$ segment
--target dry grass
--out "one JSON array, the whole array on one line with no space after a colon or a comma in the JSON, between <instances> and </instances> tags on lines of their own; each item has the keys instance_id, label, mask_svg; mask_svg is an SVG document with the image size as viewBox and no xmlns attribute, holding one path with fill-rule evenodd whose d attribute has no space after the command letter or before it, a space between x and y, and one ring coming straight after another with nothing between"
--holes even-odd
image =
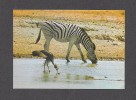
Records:
<instances>
[{"instance_id":1,"label":"dry grass","mask_svg":"<svg viewBox=\"0 0 136 100\"><path fill-rule=\"evenodd\" d=\"M81 22L83 21L81 20L85 21L89 21L87 20L94 21L109 21L124 22L125 18L124 17L125 11L123 10L14 10L13 12L13 16L16 17L29 17L33 19L34 17L46 19L66 20L82 21Z\"/></svg>"},{"instance_id":2,"label":"dry grass","mask_svg":"<svg viewBox=\"0 0 136 100\"><path fill-rule=\"evenodd\" d=\"M96 35L93 37L91 37L99 40L114 40L111 38L112 37L108 35L110 34L102 34L100 35Z\"/></svg>"},{"instance_id":3,"label":"dry grass","mask_svg":"<svg viewBox=\"0 0 136 100\"><path fill-rule=\"evenodd\" d=\"M119 36L116 36L114 37L120 41L125 42L125 36L117 35Z\"/></svg>"}]
</instances>

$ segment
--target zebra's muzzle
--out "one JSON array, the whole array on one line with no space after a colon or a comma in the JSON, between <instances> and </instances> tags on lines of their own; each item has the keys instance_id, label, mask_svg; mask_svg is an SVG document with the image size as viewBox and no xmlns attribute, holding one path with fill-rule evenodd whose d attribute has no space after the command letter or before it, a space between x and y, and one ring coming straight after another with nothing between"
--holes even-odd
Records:
<instances>
[{"instance_id":1,"label":"zebra's muzzle","mask_svg":"<svg viewBox=\"0 0 136 100\"><path fill-rule=\"evenodd\" d=\"M92 64L96 64L97 62L97 60L92 60Z\"/></svg>"},{"instance_id":2,"label":"zebra's muzzle","mask_svg":"<svg viewBox=\"0 0 136 100\"><path fill-rule=\"evenodd\" d=\"M94 59L90 59L92 63L92 64L96 64L97 62L97 58L92 58Z\"/></svg>"}]
</instances>

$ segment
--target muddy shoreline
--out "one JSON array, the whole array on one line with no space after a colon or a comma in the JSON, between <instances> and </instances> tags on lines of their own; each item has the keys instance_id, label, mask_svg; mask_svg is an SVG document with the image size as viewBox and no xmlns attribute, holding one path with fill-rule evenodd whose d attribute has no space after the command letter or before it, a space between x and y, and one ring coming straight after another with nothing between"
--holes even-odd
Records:
<instances>
[{"instance_id":1,"label":"muddy shoreline","mask_svg":"<svg viewBox=\"0 0 136 100\"><path fill-rule=\"evenodd\" d=\"M33 56L32 54L27 54L29 55L23 54L13 54L13 58L17 59L24 58L28 58L39 59L43 59L44 57ZM125 59L123 58L98 58L98 60L103 61L113 61L117 60L118 61L125 61ZM72 58L71 56L70 60L81 60L81 58ZM64 58L59 58L55 57L55 59L66 59Z\"/></svg>"}]
</instances>

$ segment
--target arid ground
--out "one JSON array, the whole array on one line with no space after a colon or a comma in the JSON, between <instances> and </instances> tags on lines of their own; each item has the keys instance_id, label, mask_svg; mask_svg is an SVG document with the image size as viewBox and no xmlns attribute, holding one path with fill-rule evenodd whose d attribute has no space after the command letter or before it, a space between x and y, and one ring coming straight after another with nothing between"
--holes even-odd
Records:
<instances>
[{"instance_id":1,"label":"arid ground","mask_svg":"<svg viewBox=\"0 0 136 100\"><path fill-rule=\"evenodd\" d=\"M46 21L50 20L63 23L70 23L78 25L78 26L86 28L86 31L92 40L96 45L96 51L95 51L98 58L99 59L111 59L109 60L118 59L125 60L125 12L122 10L14 10L13 13L13 56L16 57L33 57L32 55L32 51L37 50L43 50L43 46L45 42L45 37L44 39L43 33L41 39L38 44L34 44L37 38L39 32L39 28L38 28L34 25L26 23L26 21ZM50 47L50 51L54 54L56 58L65 58L68 46L68 43L62 43L58 42L53 39L51 42ZM76 59L80 59L80 56L76 47L74 45L73 47L70 56L72 58ZM86 58L86 52L84 48L82 46L82 50Z\"/></svg>"}]
</instances>

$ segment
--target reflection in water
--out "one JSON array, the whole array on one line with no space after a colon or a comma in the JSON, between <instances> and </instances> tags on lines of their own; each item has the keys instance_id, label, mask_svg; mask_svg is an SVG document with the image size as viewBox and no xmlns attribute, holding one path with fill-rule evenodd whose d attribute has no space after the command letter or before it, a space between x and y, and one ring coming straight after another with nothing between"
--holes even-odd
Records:
<instances>
[{"instance_id":1,"label":"reflection in water","mask_svg":"<svg viewBox=\"0 0 136 100\"><path fill-rule=\"evenodd\" d=\"M79 80L80 79L80 75L75 75L75 80Z\"/></svg>"},{"instance_id":2,"label":"reflection in water","mask_svg":"<svg viewBox=\"0 0 136 100\"><path fill-rule=\"evenodd\" d=\"M96 64L87 64L87 67L96 67L98 65Z\"/></svg>"},{"instance_id":3,"label":"reflection in water","mask_svg":"<svg viewBox=\"0 0 136 100\"><path fill-rule=\"evenodd\" d=\"M85 75L85 80L94 80L94 77L89 76Z\"/></svg>"},{"instance_id":4,"label":"reflection in water","mask_svg":"<svg viewBox=\"0 0 136 100\"><path fill-rule=\"evenodd\" d=\"M94 77L86 75L80 75L76 74L76 75L68 73L66 74L52 74L48 72L44 72L43 75L42 80L48 82L46 81L50 82L49 81L57 82L55 81L60 82L75 82L79 80L94 80Z\"/></svg>"},{"instance_id":5,"label":"reflection in water","mask_svg":"<svg viewBox=\"0 0 136 100\"><path fill-rule=\"evenodd\" d=\"M43 79L44 81L48 81L49 79L49 72L43 72Z\"/></svg>"},{"instance_id":6,"label":"reflection in water","mask_svg":"<svg viewBox=\"0 0 136 100\"><path fill-rule=\"evenodd\" d=\"M72 75L68 73L67 75L66 73L66 79L70 80L71 76Z\"/></svg>"},{"instance_id":7,"label":"reflection in water","mask_svg":"<svg viewBox=\"0 0 136 100\"><path fill-rule=\"evenodd\" d=\"M55 75L52 75L48 72L43 72L43 79L42 77L43 81L56 81L58 78L59 74L56 73Z\"/></svg>"}]
</instances>

